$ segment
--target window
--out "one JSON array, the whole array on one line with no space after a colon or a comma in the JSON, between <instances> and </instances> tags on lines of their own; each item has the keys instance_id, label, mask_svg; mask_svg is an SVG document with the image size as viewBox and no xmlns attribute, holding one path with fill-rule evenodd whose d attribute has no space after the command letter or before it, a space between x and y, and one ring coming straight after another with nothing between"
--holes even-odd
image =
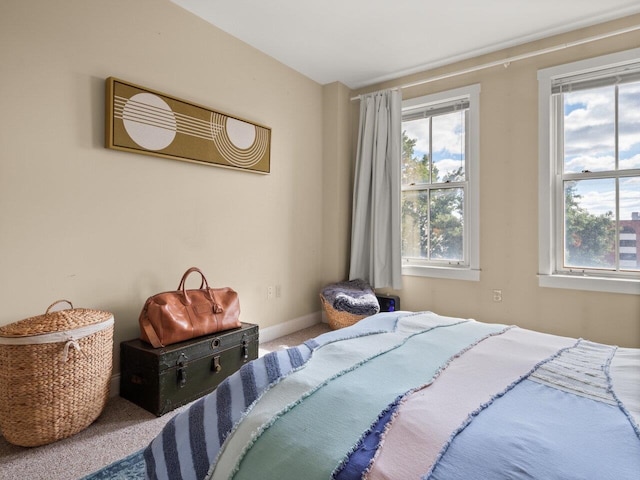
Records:
<instances>
[{"instance_id":1,"label":"window","mask_svg":"<svg viewBox=\"0 0 640 480\"><path fill-rule=\"evenodd\" d=\"M640 264L635 233L640 229L640 61L640 49L628 51L539 71L540 183L539 217L540 237L540 284L544 286L627 293L640 293Z\"/></svg>"},{"instance_id":2,"label":"window","mask_svg":"<svg viewBox=\"0 0 640 480\"><path fill-rule=\"evenodd\" d=\"M454 90L403 101L402 126L402 244L403 274L479 281L479 229L478 225L479 205L479 84Z\"/></svg>"}]
</instances>

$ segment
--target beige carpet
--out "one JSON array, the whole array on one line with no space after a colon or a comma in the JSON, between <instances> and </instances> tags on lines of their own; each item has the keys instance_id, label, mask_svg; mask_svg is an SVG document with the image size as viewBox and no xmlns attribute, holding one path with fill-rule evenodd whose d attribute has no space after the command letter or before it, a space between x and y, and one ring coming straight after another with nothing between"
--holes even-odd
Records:
<instances>
[{"instance_id":1,"label":"beige carpet","mask_svg":"<svg viewBox=\"0 0 640 480\"><path fill-rule=\"evenodd\" d=\"M48 445L32 448L26 448L13 445L0 436L0 480L28 479L57 480L75 480L93 472L146 446L161 430L165 424L176 413L183 410L186 406L159 418L134 404L118 396L111 398L102 414L91 426L74 436ZM297 345L308 339L330 330L327 324L319 324L259 346L259 356L269 352Z\"/></svg>"}]
</instances>

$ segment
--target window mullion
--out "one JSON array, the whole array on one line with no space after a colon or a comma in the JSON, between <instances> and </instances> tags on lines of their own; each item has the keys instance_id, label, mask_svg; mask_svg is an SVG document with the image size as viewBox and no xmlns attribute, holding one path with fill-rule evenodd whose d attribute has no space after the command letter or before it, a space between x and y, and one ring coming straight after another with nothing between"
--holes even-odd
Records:
<instances>
[{"instance_id":1,"label":"window mullion","mask_svg":"<svg viewBox=\"0 0 640 480\"><path fill-rule=\"evenodd\" d=\"M615 269L616 273L620 271L620 215L619 194L620 196L619 187L619 178L615 178L615 237L614 241Z\"/></svg>"},{"instance_id":2,"label":"window mullion","mask_svg":"<svg viewBox=\"0 0 640 480\"><path fill-rule=\"evenodd\" d=\"M464 139L465 169L465 184L463 187L464 202L463 200L463 220L465 229L470 229L470 218L469 197L470 190L468 182L471 170L470 165L470 160L471 156L470 151L470 139L471 133L470 126L469 111L467 110L464 115L465 135ZM470 264L470 240L469 235L464 235L463 240L463 260L465 264Z\"/></svg>"},{"instance_id":3,"label":"window mullion","mask_svg":"<svg viewBox=\"0 0 640 480\"><path fill-rule=\"evenodd\" d=\"M564 174L563 170L564 160L564 104L563 95L561 94L553 97L553 119L555 123L552 132L555 149L555 159L553 175L555 180L553 185L555 201L553 206L554 218L552 229L555 247L554 266L556 272L564 270L565 266L566 240L565 223L565 215L566 211L564 191Z\"/></svg>"},{"instance_id":4,"label":"window mullion","mask_svg":"<svg viewBox=\"0 0 640 480\"><path fill-rule=\"evenodd\" d=\"M615 268L616 272L620 272L620 215L619 194L619 178L616 174L615 183L615 231L614 242ZM619 173L619 92L619 88L616 84L614 91L614 145L615 167L616 173Z\"/></svg>"},{"instance_id":5,"label":"window mullion","mask_svg":"<svg viewBox=\"0 0 640 480\"><path fill-rule=\"evenodd\" d=\"M573 173L566 173L562 176L563 180L567 181L574 180L597 179L608 178L616 178L635 177L640 176L640 169L626 169L617 171L613 170L595 172Z\"/></svg>"},{"instance_id":6,"label":"window mullion","mask_svg":"<svg viewBox=\"0 0 640 480\"><path fill-rule=\"evenodd\" d=\"M615 170L618 171L619 169L619 101L618 103L619 95L619 89L618 85L615 86L614 95L614 144L615 166Z\"/></svg>"},{"instance_id":7,"label":"window mullion","mask_svg":"<svg viewBox=\"0 0 640 480\"><path fill-rule=\"evenodd\" d=\"M429 129L428 133L429 141L429 176L428 181L429 185L428 196L427 223L427 229L426 233L427 237L427 259L432 262L431 254L432 250L431 246L432 238L431 233L432 229L431 212L432 193L433 177L433 115L429 119Z\"/></svg>"},{"instance_id":8,"label":"window mullion","mask_svg":"<svg viewBox=\"0 0 640 480\"><path fill-rule=\"evenodd\" d=\"M429 129L428 133L429 141L429 171L428 169L429 174L428 183L431 184L433 183L433 133L432 129L433 121L433 115L429 119Z\"/></svg>"},{"instance_id":9,"label":"window mullion","mask_svg":"<svg viewBox=\"0 0 640 480\"><path fill-rule=\"evenodd\" d=\"M427 191L428 192L427 213L427 228L426 232L427 240L427 249L426 256L429 261L432 261L431 254L431 201L432 191L430 186Z\"/></svg>"}]
</instances>

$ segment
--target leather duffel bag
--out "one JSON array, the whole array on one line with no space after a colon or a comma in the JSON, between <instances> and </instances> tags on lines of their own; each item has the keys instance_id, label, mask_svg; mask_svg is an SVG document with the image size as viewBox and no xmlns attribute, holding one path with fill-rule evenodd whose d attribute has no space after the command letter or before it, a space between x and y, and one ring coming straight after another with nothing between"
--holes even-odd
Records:
<instances>
[{"instance_id":1,"label":"leather duffel bag","mask_svg":"<svg viewBox=\"0 0 640 480\"><path fill-rule=\"evenodd\" d=\"M185 272L176 291L159 293L148 298L141 312L139 319L142 340L157 348L216 332L240 327L240 308L238 294L230 288L210 288L205 275L197 267L192 267ZM189 290L185 288L186 279L192 273L200 273L202 280L199 289Z\"/></svg>"}]
</instances>

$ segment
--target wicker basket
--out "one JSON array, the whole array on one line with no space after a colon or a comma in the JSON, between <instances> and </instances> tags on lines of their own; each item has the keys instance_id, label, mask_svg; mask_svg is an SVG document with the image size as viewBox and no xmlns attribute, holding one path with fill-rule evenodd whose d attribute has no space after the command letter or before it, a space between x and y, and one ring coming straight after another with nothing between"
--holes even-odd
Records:
<instances>
[{"instance_id":1,"label":"wicker basket","mask_svg":"<svg viewBox=\"0 0 640 480\"><path fill-rule=\"evenodd\" d=\"M16 322L0 328L0 429L7 441L20 446L39 446L74 435L88 426L100 415L108 398L112 365L113 337L113 315L107 312L78 308L74 309L70 302L62 300L50 305L45 314ZM51 308L61 302L69 303L71 309L50 312Z\"/></svg>"},{"instance_id":2,"label":"wicker basket","mask_svg":"<svg viewBox=\"0 0 640 480\"><path fill-rule=\"evenodd\" d=\"M323 308L326 314L329 326L334 330L350 326L365 318L368 315L358 315L345 311L336 310L324 297L321 293L320 296Z\"/></svg>"}]
</instances>

